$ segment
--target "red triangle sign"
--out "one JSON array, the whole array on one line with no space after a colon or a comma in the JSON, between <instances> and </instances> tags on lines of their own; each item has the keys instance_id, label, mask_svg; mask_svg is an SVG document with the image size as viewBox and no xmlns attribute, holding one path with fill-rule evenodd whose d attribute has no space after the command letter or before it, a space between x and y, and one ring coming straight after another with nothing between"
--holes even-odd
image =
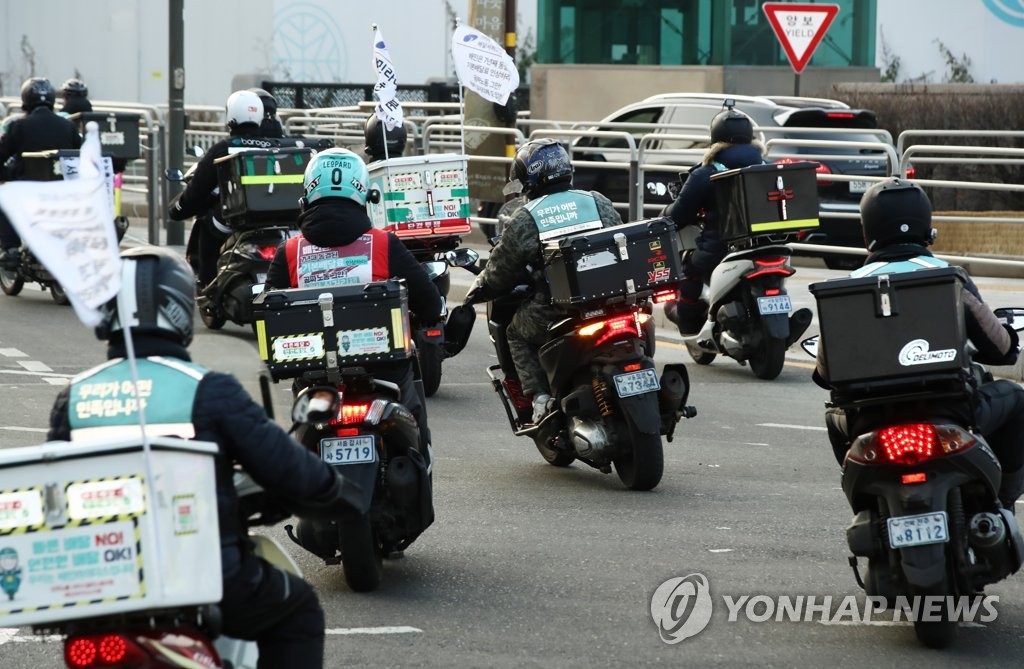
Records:
<instances>
[{"instance_id":1,"label":"red triangle sign","mask_svg":"<svg viewBox=\"0 0 1024 669\"><path fill-rule=\"evenodd\" d=\"M787 56L797 75L804 69L839 10L839 5L824 4L767 2L763 4L762 8Z\"/></svg>"}]
</instances>

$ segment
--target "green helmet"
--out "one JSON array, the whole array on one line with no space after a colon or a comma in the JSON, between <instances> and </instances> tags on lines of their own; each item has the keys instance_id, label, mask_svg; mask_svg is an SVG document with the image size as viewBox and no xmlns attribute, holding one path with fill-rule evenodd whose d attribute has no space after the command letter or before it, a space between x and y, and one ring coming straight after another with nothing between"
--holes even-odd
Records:
<instances>
[{"instance_id":1,"label":"green helmet","mask_svg":"<svg viewBox=\"0 0 1024 669\"><path fill-rule=\"evenodd\" d=\"M304 198L303 205L308 206L323 198L332 197L347 197L365 207L368 195L369 174L364 161L356 154L349 150L335 148L319 152L306 167L303 180Z\"/></svg>"}]
</instances>

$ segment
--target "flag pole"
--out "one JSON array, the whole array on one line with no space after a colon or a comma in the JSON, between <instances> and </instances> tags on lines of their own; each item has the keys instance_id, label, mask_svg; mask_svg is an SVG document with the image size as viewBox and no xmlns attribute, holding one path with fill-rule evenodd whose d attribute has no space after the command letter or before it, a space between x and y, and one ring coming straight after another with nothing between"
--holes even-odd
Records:
<instances>
[{"instance_id":1,"label":"flag pole","mask_svg":"<svg viewBox=\"0 0 1024 669\"><path fill-rule=\"evenodd\" d=\"M458 87L458 95L461 121L460 126L460 133L461 153L464 157L466 155L465 142L465 110L463 94L463 86L461 80L457 75ZM456 30L461 23L461 18L456 17Z\"/></svg>"}]
</instances>

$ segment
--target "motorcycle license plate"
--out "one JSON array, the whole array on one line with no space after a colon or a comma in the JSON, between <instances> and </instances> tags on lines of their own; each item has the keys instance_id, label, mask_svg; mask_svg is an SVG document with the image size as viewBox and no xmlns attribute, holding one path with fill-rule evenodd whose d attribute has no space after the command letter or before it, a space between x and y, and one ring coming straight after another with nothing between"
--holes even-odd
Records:
<instances>
[{"instance_id":1,"label":"motorcycle license plate","mask_svg":"<svg viewBox=\"0 0 1024 669\"><path fill-rule=\"evenodd\" d=\"M376 462L376 449L373 435L363 435L365 436L334 438L323 438L320 442L322 460L327 463L337 465L343 465Z\"/></svg>"},{"instance_id":2,"label":"motorcycle license plate","mask_svg":"<svg viewBox=\"0 0 1024 669\"><path fill-rule=\"evenodd\" d=\"M867 191L870 186L872 182L868 181L855 181L849 181L849 193L863 193Z\"/></svg>"},{"instance_id":3,"label":"motorcycle license plate","mask_svg":"<svg viewBox=\"0 0 1024 669\"><path fill-rule=\"evenodd\" d=\"M936 543L945 543L949 541L947 515L945 511L917 515L896 517L887 519L889 541L890 547L896 549Z\"/></svg>"},{"instance_id":4,"label":"motorcycle license plate","mask_svg":"<svg viewBox=\"0 0 1024 669\"><path fill-rule=\"evenodd\" d=\"M617 395L622 398L659 390L660 386L655 369L644 369L642 370L616 375L613 377L616 387Z\"/></svg>"},{"instance_id":5,"label":"motorcycle license plate","mask_svg":"<svg viewBox=\"0 0 1024 669\"><path fill-rule=\"evenodd\" d=\"M267 276L267 273L262 272L258 272L256 275L256 279L257 279L256 283L263 284L265 284Z\"/></svg>"},{"instance_id":6,"label":"motorcycle license plate","mask_svg":"<svg viewBox=\"0 0 1024 669\"><path fill-rule=\"evenodd\" d=\"M792 311L791 298L787 295L772 296L758 297L757 299L759 314L764 315L788 313Z\"/></svg>"}]
</instances>

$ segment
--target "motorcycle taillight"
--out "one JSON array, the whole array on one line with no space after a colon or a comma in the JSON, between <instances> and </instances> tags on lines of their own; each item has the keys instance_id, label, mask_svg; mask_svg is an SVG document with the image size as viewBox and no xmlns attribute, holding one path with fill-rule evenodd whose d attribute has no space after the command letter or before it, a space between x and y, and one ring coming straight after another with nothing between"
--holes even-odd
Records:
<instances>
[{"instance_id":1,"label":"motorcycle taillight","mask_svg":"<svg viewBox=\"0 0 1024 669\"><path fill-rule=\"evenodd\" d=\"M147 656L138 644L131 637L117 633L71 636L65 640L64 649L65 661L68 667L85 668L117 667L125 669L148 666Z\"/></svg>"},{"instance_id":2,"label":"motorcycle taillight","mask_svg":"<svg viewBox=\"0 0 1024 669\"><path fill-rule=\"evenodd\" d=\"M330 422L331 426L348 425L358 425L364 423L376 424L380 419L388 402L379 398L370 402L360 402L342 403L336 416Z\"/></svg>"},{"instance_id":3,"label":"motorcycle taillight","mask_svg":"<svg viewBox=\"0 0 1024 669\"><path fill-rule=\"evenodd\" d=\"M582 327L577 331L579 335L587 337L601 334L594 344L595 347L609 340L622 335L627 335L635 337L639 337L639 328L637 315L631 313L605 320L594 321Z\"/></svg>"},{"instance_id":4,"label":"motorcycle taillight","mask_svg":"<svg viewBox=\"0 0 1024 669\"><path fill-rule=\"evenodd\" d=\"M976 441L975 437L968 431L957 425L937 425L929 423L909 423L884 428L861 436L855 440L848 453L848 458L863 464L883 464L914 465L929 459L959 452L973 445Z\"/></svg>"},{"instance_id":5,"label":"motorcycle taillight","mask_svg":"<svg viewBox=\"0 0 1024 669\"><path fill-rule=\"evenodd\" d=\"M272 261L276 255L277 247L275 246L265 246L259 248L258 252L261 257L265 260Z\"/></svg>"},{"instance_id":6,"label":"motorcycle taillight","mask_svg":"<svg viewBox=\"0 0 1024 669\"><path fill-rule=\"evenodd\" d=\"M784 256L778 257L759 258L754 260L755 268L743 276L747 279L765 275L775 275L790 276L796 272L788 264L788 258Z\"/></svg>"}]
</instances>

